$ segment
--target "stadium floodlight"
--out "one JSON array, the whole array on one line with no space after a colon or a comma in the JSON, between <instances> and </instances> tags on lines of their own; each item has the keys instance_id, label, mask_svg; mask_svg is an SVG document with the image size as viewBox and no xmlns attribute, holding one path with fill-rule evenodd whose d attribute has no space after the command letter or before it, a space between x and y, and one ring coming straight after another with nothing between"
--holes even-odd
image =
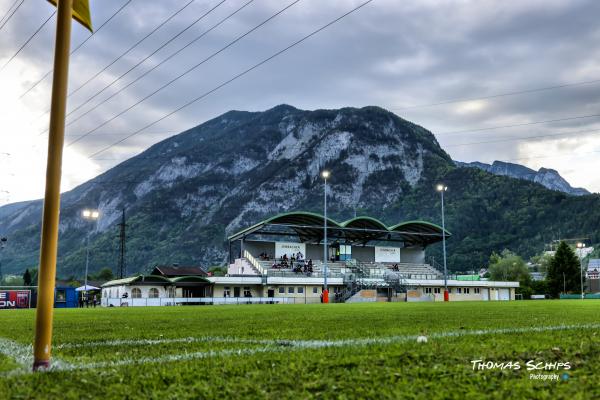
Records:
<instances>
[{"instance_id":1,"label":"stadium floodlight","mask_svg":"<svg viewBox=\"0 0 600 400\"><path fill-rule=\"evenodd\" d=\"M579 254L580 266L580 278L581 296L582 301L585 297L584 298L583 279L583 250L586 246L585 243L580 242L575 246L577 246Z\"/></svg>"},{"instance_id":2,"label":"stadium floodlight","mask_svg":"<svg viewBox=\"0 0 600 400\"><path fill-rule=\"evenodd\" d=\"M324 170L321 174L324 180L324 246L323 269L324 280L323 299L323 303L328 303L329 301L328 284L327 280L328 270L327 266L328 258L327 235L327 180L330 176L330 172L328 170Z\"/></svg>"},{"instance_id":3,"label":"stadium floodlight","mask_svg":"<svg viewBox=\"0 0 600 400\"><path fill-rule=\"evenodd\" d=\"M91 229L86 236L86 259L84 279L84 289L83 294L87 299L87 289L88 285L87 281L88 277L89 259L89 237L91 233ZM81 212L84 219L92 221L97 221L100 215L99 211L94 209L95 210L89 209L85 209Z\"/></svg>"},{"instance_id":4,"label":"stadium floodlight","mask_svg":"<svg viewBox=\"0 0 600 400\"><path fill-rule=\"evenodd\" d=\"M83 218L93 220L97 220L99 217L99 211L97 210L84 209L82 212L82 214Z\"/></svg>"},{"instance_id":5,"label":"stadium floodlight","mask_svg":"<svg viewBox=\"0 0 600 400\"><path fill-rule=\"evenodd\" d=\"M441 203L442 225L442 230L443 252L444 279L444 289L445 287L444 295L444 301L449 301L449 296L447 280L447 260L446 249L445 236L446 238L444 207L444 192L449 188L442 184L438 184L436 188L441 194Z\"/></svg>"}]
</instances>

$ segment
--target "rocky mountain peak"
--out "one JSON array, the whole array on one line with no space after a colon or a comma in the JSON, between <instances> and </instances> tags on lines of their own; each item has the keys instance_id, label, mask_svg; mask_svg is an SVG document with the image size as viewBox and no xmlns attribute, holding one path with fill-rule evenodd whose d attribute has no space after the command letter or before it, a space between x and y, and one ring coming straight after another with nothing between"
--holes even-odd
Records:
<instances>
[{"instance_id":1,"label":"rocky mountain peak","mask_svg":"<svg viewBox=\"0 0 600 400\"><path fill-rule=\"evenodd\" d=\"M456 165L460 167L468 167L480 169L496 175L512 177L537 183L549 189L558 191L572 195L578 196L590 194L586 189L572 187L557 171L552 169L542 168L536 171L525 166L517 164L499 161L494 161L491 165L479 162L470 162L468 163L456 161Z\"/></svg>"}]
</instances>

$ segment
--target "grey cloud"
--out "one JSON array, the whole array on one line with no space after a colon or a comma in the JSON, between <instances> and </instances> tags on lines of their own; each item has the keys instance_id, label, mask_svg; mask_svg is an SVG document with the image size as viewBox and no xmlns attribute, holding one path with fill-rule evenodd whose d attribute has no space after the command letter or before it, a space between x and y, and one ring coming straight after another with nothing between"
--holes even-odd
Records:
<instances>
[{"instance_id":1,"label":"grey cloud","mask_svg":"<svg viewBox=\"0 0 600 400\"><path fill-rule=\"evenodd\" d=\"M148 130L152 132L184 130L230 109L262 110L283 102L309 109L348 106L380 105L437 133L473 128L590 114L599 108L598 84L487 100L480 110L458 112L464 103L414 109L400 109L407 106L439 102L449 99L477 97L574 81L600 78L593 75L593 67L599 58L596 46L599 35L596 18L600 13L600 3L593 1L539 1L517 2L483 1L396 1L376 0L359 12L200 102ZM356 5L358 1L333 1L303 0L278 18L159 94L75 145L84 154L89 154L117 140L110 132L132 132L167 113ZM69 128L69 135L87 131L135 102L286 4L275 0L257 1L176 58ZM88 43L73 60L71 88L77 86L149 31L185 1L135 1L133 5ZM538 135L594 128L600 119L591 119L439 137L441 143L448 146L477 141ZM102 76L102 82L109 82L159 45L210 5L204 2L197 2ZM486 146L482 145L447 147L452 156L463 161L509 159L522 156L520 142L513 141ZM154 57L155 63L243 3L236 0L229 0L207 19ZM33 17L30 9L0 42L4 54L9 53L38 24L43 15ZM22 57L41 73L51 58L48 37L37 39ZM137 135L119 146L117 156L138 152L164 135ZM96 21L101 22L125 1L93 1ZM75 106L102 87L99 80L70 99L70 107ZM49 98L49 86L47 82L35 95ZM86 32L77 28L74 43L82 41ZM146 63L143 68L127 77L124 84L150 67ZM589 178L588 189L599 190L598 182ZM600 142L593 134L585 140ZM103 159L102 165L107 168L111 163ZM551 139L531 139L539 142Z\"/></svg>"}]
</instances>

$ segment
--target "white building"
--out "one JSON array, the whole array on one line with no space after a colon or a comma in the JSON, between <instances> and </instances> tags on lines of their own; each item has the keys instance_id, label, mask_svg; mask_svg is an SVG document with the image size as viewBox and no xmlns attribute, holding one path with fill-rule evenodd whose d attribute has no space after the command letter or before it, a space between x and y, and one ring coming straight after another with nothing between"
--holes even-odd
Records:
<instances>
[{"instance_id":1,"label":"white building","mask_svg":"<svg viewBox=\"0 0 600 400\"><path fill-rule=\"evenodd\" d=\"M479 301L513 300L519 283L481 280L477 275L467 281L448 275L446 283L443 274L425 261L425 247L442 240L442 227L423 221L411 221L388 227L374 218L360 217L341 223L327 219L327 262L322 258L325 251L323 240L324 218L316 213L294 212L275 216L232 235L229 239L230 262L227 275L223 277L184 275L185 271L162 271L157 267L150 276L141 276L108 282L103 287L103 305L152 305L250 303L320 303L326 284L331 302L407 301L441 301L447 284L449 301ZM446 239L451 236L445 231Z\"/></svg>"}]
</instances>

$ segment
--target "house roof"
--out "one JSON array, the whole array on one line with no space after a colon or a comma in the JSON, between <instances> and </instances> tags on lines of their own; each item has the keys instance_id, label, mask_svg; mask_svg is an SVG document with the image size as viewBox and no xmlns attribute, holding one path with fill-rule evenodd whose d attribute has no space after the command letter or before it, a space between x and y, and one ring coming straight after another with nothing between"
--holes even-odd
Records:
<instances>
[{"instance_id":1,"label":"house roof","mask_svg":"<svg viewBox=\"0 0 600 400\"><path fill-rule=\"evenodd\" d=\"M366 243L372 241L382 241L403 242L407 246L419 245L424 246L441 241L445 237L450 237L451 233L439 226L430 222L417 220L399 223L388 227L382 222L372 217L366 216L360 216L341 223L316 213L298 211L280 214L262 221L238 232L228 238L230 242L246 238L251 235L266 235L297 236L301 242L314 242L319 243L323 238L325 221L327 225L327 236L332 240L338 240L348 243Z\"/></svg>"},{"instance_id":2,"label":"house roof","mask_svg":"<svg viewBox=\"0 0 600 400\"><path fill-rule=\"evenodd\" d=\"M159 275L169 277L196 276L208 276L207 272L203 268L195 266L162 266L156 265L151 275Z\"/></svg>"},{"instance_id":3,"label":"house roof","mask_svg":"<svg viewBox=\"0 0 600 400\"><path fill-rule=\"evenodd\" d=\"M109 281L101 285L101 287L107 287L114 286L127 285L135 283L144 284L170 284L172 283L170 279L166 277L154 275L150 275L146 276L142 275L135 276Z\"/></svg>"},{"instance_id":4,"label":"house roof","mask_svg":"<svg viewBox=\"0 0 600 400\"><path fill-rule=\"evenodd\" d=\"M196 275L190 276L171 277L173 278L156 275L139 275L126 278L109 281L100 286L103 288L108 287L128 285L168 285L166 286L174 285L178 283L203 282L209 282L205 277Z\"/></svg>"}]
</instances>

